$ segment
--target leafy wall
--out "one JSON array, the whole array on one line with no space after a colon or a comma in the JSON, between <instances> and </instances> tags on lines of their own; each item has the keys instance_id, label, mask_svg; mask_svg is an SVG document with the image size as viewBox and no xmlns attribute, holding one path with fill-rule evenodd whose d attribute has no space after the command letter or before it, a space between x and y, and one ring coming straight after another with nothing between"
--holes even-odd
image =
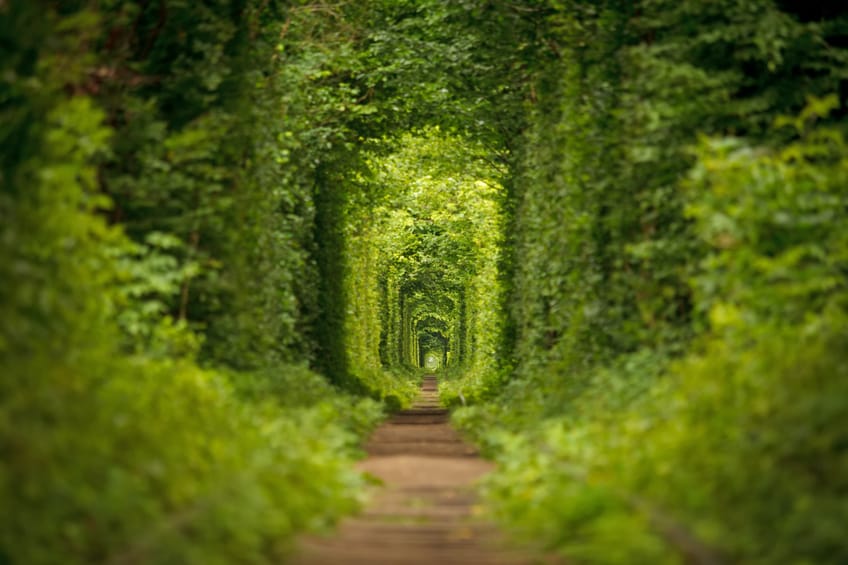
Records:
<instances>
[{"instance_id":1,"label":"leafy wall","mask_svg":"<svg viewBox=\"0 0 848 565\"><path fill-rule=\"evenodd\" d=\"M126 2L13 2L0 5L2 44L2 190L0 194L0 460L0 561L16 563L99 562L264 563L285 557L295 531L324 528L357 506L361 479L350 467L359 439L382 414L376 403L345 395L307 368L316 350L312 327L317 311L313 189L319 141L343 128L320 131L311 113L328 110L307 100L322 88L293 89L293 84L312 85L324 61L310 44L316 31L291 24L301 35L281 35L284 5L272 2Z\"/></svg>"},{"instance_id":2,"label":"leafy wall","mask_svg":"<svg viewBox=\"0 0 848 565\"><path fill-rule=\"evenodd\" d=\"M833 184L844 164L845 11L834 6L814 8L789 2L552 2L533 13L544 30L527 95L527 126L514 153L514 177L507 182L513 196L511 313L516 371L498 401L458 413L459 422L478 433L502 466L489 485L494 507L512 526L545 540L579 562L841 562L847 549L832 529L844 516L841 445L846 417L841 370L836 353L844 331L844 231L838 217L844 209L844 192Z\"/></svg>"},{"instance_id":3,"label":"leafy wall","mask_svg":"<svg viewBox=\"0 0 848 565\"><path fill-rule=\"evenodd\" d=\"M25 563L121 561L177 562L269 562L283 556L295 531L322 527L355 506L360 479L348 469L354 446L381 414L375 398L394 408L408 401L427 355L441 359L442 397L450 405L474 404L456 415L501 464L488 486L492 508L508 523L580 562L844 562L845 484L845 192L846 12L840 4L788 0L486 1L399 0L313 3L257 0L64 2L0 2L0 140L3 144L0 211L0 507L17 509L0 520L0 560Z\"/></svg>"}]
</instances>

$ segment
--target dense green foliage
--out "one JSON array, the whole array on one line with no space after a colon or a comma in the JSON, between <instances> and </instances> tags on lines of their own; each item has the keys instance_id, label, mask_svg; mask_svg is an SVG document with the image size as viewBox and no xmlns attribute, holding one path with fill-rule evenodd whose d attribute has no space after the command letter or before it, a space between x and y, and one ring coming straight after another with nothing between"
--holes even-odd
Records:
<instances>
[{"instance_id":1,"label":"dense green foliage","mask_svg":"<svg viewBox=\"0 0 848 565\"><path fill-rule=\"evenodd\" d=\"M848 11L837 4L785 0L589 0L455 1L114 0L65 2L12 0L0 3L0 460L0 562L263 563L281 558L298 530L321 528L355 507L361 478L349 468L357 443L383 412L407 403L424 368L440 370L442 397L462 424L500 464L487 484L490 508L510 527L584 563L845 563L848 383L845 366L848 236L846 227Z\"/></svg>"},{"instance_id":2,"label":"dense green foliage","mask_svg":"<svg viewBox=\"0 0 848 565\"><path fill-rule=\"evenodd\" d=\"M279 39L280 6L268 2L158 3L104 2L95 11L85 3L13 2L0 5L2 44L2 191L0 195L0 495L0 561L16 563L166 562L171 563L269 562L281 558L296 530L321 528L355 507L362 480L349 467L359 439L380 416L379 405L344 395L304 367L315 350L308 325L316 315L310 177L319 133L306 115L298 122L284 119L305 93L289 90L288 80L308 81L317 63L300 54L299 66L283 64Z\"/></svg>"},{"instance_id":3,"label":"dense green foliage","mask_svg":"<svg viewBox=\"0 0 848 565\"><path fill-rule=\"evenodd\" d=\"M375 151L367 158L372 173L370 199L358 209L346 241L350 257L350 303L358 329L348 331L355 341L349 347L356 367L424 367L427 355L435 356L440 365L460 370L472 388L496 378L501 339L497 309L491 307L503 301L497 271L500 249L502 188L498 182L499 172L485 161L485 148L434 128L401 137L387 156Z\"/></svg>"},{"instance_id":4,"label":"dense green foliage","mask_svg":"<svg viewBox=\"0 0 848 565\"><path fill-rule=\"evenodd\" d=\"M840 528L846 517L844 445L848 406L845 401L845 215L843 116L836 93L845 92L845 10L820 12L791 4L729 2L552 3L544 19L549 39L540 49L553 55L538 66L525 131L515 161L511 316L516 331L514 377L496 402L460 413L460 421L486 443L502 467L488 484L495 509L506 521L582 562L611 563L739 560L754 563L842 563L848 555Z\"/></svg>"},{"instance_id":5,"label":"dense green foliage","mask_svg":"<svg viewBox=\"0 0 848 565\"><path fill-rule=\"evenodd\" d=\"M515 105L517 96L508 90L507 73L496 72L500 45L493 42L489 12L494 8L433 2L369 2L364 10L343 2L336 5L337 15L351 26L345 46L353 56L339 61L335 76L358 98L350 104L349 132L335 158L327 161L320 170L317 200L317 240L324 310L317 326L322 368L345 386L387 399L392 406L405 403L414 389L409 383L428 355L470 379L465 394L493 393L504 374L500 363L506 338L501 306L504 302L502 278L497 274L502 260L505 148L498 118L505 104Z\"/></svg>"}]
</instances>

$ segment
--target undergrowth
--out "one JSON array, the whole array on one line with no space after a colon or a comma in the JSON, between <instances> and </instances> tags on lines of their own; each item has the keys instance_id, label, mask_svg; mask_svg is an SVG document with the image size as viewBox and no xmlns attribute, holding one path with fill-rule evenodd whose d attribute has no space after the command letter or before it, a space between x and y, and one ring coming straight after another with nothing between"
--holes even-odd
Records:
<instances>
[{"instance_id":1,"label":"undergrowth","mask_svg":"<svg viewBox=\"0 0 848 565\"><path fill-rule=\"evenodd\" d=\"M543 373L524 381L514 381L498 403L458 410L454 421L474 434L500 467L484 486L494 514L527 537L541 539L581 563L680 563L689 555L725 555L751 563L842 563L848 556L841 526L848 517L846 498L848 461L842 448L848 441L848 419L843 400L848 392L848 372L842 360L848 337L848 318L834 311L797 329L751 331L748 343L737 345L717 338L707 339L698 352L676 361L645 351L619 358L616 362L583 375L572 375L562 387L546 385Z\"/></svg>"},{"instance_id":2,"label":"undergrowth","mask_svg":"<svg viewBox=\"0 0 848 565\"><path fill-rule=\"evenodd\" d=\"M63 362L31 358L4 364L0 413L0 446L4 454L0 472L0 505L8 510L0 520L0 557L11 563L51 564L61 554L63 563L268 563L286 556L296 531L327 529L338 517L359 507L362 479L351 467L361 439L383 415L379 403L354 399L331 389L321 377L299 368L280 367L252 381L239 379L238 391L221 372L200 369L189 360L153 360L140 357L111 359L103 349L84 352Z\"/></svg>"}]
</instances>

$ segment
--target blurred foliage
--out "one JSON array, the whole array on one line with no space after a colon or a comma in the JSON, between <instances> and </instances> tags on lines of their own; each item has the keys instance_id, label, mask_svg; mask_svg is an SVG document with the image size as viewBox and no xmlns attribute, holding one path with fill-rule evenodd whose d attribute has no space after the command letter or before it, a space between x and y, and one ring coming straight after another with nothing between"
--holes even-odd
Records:
<instances>
[{"instance_id":1,"label":"blurred foliage","mask_svg":"<svg viewBox=\"0 0 848 565\"><path fill-rule=\"evenodd\" d=\"M848 11L837 3L804 3L793 0L580 0L460 1L106 0L0 2L0 507L0 563L154 562L270 562L284 555L296 530L322 528L355 506L361 480L348 466L358 443L382 415L411 401L427 356L441 359L441 399L458 410L455 417L501 465L487 484L492 509L507 523L581 563L840 563L848 560L841 526L846 520L846 338L845 122L848 75Z\"/></svg>"},{"instance_id":2,"label":"blurred foliage","mask_svg":"<svg viewBox=\"0 0 848 565\"><path fill-rule=\"evenodd\" d=\"M837 525L846 519L844 425L848 416L843 371L846 293L845 170L845 40L848 21L845 9L769 2L728 2L552 2L539 20L545 32L527 105L529 125L513 157L515 176L508 183L513 197L511 311L516 371L498 400L458 411L455 420L477 437L501 465L487 486L493 510L513 528L544 541L578 563L744 562L749 563L842 563L848 550Z\"/></svg>"},{"instance_id":3,"label":"blurred foliage","mask_svg":"<svg viewBox=\"0 0 848 565\"><path fill-rule=\"evenodd\" d=\"M299 147L317 136L310 118L290 122L284 114L305 96L286 83L291 76L308 83L310 67L285 64L280 32L283 6L275 2L7 2L0 5L2 162L0 203L0 437L0 561L6 563L270 563L285 557L296 531L323 529L358 506L363 479L350 467L360 440L383 415L380 404L344 394L304 366L315 357L310 322L317 314L310 174L312 155Z\"/></svg>"},{"instance_id":4,"label":"blurred foliage","mask_svg":"<svg viewBox=\"0 0 848 565\"><path fill-rule=\"evenodd\" d=\"M292 535L302 529L326 529L340 514L356 509L364 480L349 466L358 444L358 436L380 416L378 405L356 405L330 395L304 405L308 397L288 395L285 405L263 396L245 403L220 374L200 370L191 361L153 361L142 358L114 358L104 349L83 351L64 363L51 359L18 359L13 367L4 364L2 424L0 430L3 445L2 504L6 511L0 528L4 559L14 563L91 563L95 562L196 563L264 563L282 559L290 549ZM349 413L344 423L337 418L340 405ZM306 376L301 371L296 380L303 389Z\"/></svg>"}]
</instances>

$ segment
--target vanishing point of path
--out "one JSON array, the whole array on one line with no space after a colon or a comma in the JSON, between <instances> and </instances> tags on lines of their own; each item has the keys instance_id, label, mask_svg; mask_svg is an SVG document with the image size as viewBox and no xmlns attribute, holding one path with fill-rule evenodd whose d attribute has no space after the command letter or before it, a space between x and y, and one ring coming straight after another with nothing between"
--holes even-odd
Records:
<instances>
[{"instance_id":1,"label":"vanishing point of path","mask_svg":"<svg viewBox=\"0 0 848 565\"><path fill-rule=\"evenodd\" d=\"M477 504L473 483L493 468L492 464L481 459L474 448L463 441L448 423L448 411L439 406L436 376L426 376L417 400L411 409L400 412L377 429L366 446L368 458L358 464L358 468L379 478L384 485L374 492L362 514L343 521L331 537L310 537L301 541L299 553L294 560L298 565L343 565L347 564L402 565L452 565L456 564L493 565L524 565L546 562L505 546L504 535L488 522L475 515Z\"/></svg>"}]
</instances>

